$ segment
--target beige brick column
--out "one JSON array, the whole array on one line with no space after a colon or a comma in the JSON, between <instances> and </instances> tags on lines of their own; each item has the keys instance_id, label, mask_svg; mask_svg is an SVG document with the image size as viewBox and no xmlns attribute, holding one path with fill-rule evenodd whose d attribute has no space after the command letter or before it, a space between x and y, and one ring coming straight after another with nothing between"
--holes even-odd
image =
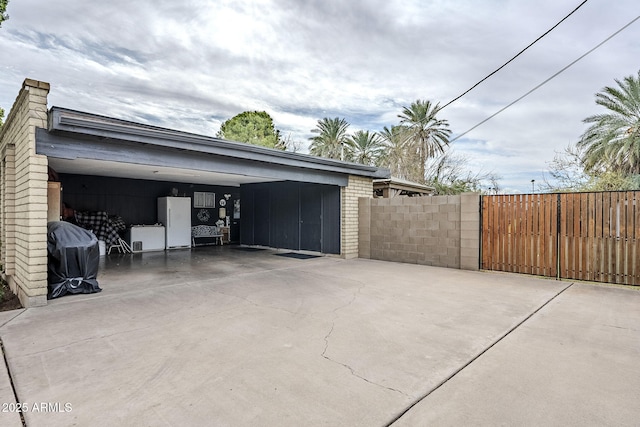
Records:
<instances>
[{"instance_id":1,"label":"beige brick column","mask_svg":"<svg viewBox=\"0 0 640 427\"><path fill-rule=\"evenodd\" d=\"M47 285L47 196L48 164L46 156L36 154L35 132L37 127L47 128L47 97L49 90L49 83L26 79L23 84L22 88L0 132L0 151L3 155L2 164L2 181L1 232L3 248L2 256L4 276L25 307L42 305L46 304Z\"/></svg>"},{"instance_id":2,"label":"beige brick column","mask_svg":"<svg viewBox=\"0 0 640 427\"><path fill-rule=\"evenodd\" d=\"M7 275L11 275L15 274L15 190L15 148L13 144L8 144L3 147L2 156L1 184L0 213L0 236L1 258L2 271Z\"/></svg>"},{"instance_id":3,"label":"beige brick column","mask_svg":"<svg viewBox=\"0 0 640 427\"><path fill-rule=\"evenodd\" d=\"M359 199L358 222L358 237L359 235L358 244L358 257L367 259L371 258L371 202L375 199L362 197Z\"/></svg>"},{"instance_id":4,"label":"beige brick column","mask_svg":"<svg viewBox=\"0 0 640 427\"><path fill-rule=\"evenodd\" d=\"M358 257L359 253L358 235L359 229L358 213L359 207L358 199L361 197L373 198L373 182L371 178L353 176L349 176L347 186L341 189L341 256L346 259Z\"/></svg>"},{"instance_id":5,"label":"beige brick column","mask_svg":"<svg viewBox=\"0 0 640 427\"><path fill-rule=\"evenodd\" d=\"M480 195L477 193L466 193L461 195L461 217L460 268L467 270L479 270L480 242Z\"/></svg>"}]
</instances>

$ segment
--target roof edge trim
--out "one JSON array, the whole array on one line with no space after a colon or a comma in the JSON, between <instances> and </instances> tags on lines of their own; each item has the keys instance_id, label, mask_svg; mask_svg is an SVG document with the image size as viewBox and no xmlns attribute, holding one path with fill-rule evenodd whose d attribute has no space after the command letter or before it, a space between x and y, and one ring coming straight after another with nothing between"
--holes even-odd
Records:
<instances>
[{"instance_id":1,"label":"roof edge trim","mask_svg":"<svg viewBox=\"0 0 640 427\"><path fill-rule=\"evenodd\" d=\"M346 162L299 153L295 153L237 142L129 121L54 106L49 109L48 131L53 132L68 132L130 141L231 157L299 167L323 170L353 175L375 178L386 178L391 175L388 169L354 163Z\"/></svg>"}]
</instances>

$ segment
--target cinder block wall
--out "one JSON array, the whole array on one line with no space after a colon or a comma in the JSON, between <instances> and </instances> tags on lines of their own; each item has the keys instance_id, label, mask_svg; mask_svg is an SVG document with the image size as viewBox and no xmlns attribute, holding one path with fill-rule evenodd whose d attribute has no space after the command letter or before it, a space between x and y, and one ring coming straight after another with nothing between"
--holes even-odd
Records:
<instances>
[{"instance_id":1,"label":"cinder block wall","mask_svg":"<svg viewBox=\"0 0 640 427\"><path fill-rule=\"evenodd\" d=\"M359 198L373 198L373 182L371 178L353 176L349 176L348 185L341 189L341 256L346 259L359 257Z\"/></svg>"},{"instance_id":2,"label":"cinder block wall","mask_svg":"<svg viewBox=\"0 0 640 427\"><path fill-rule=\"evenodd\" d=\"M359 199L359 256L363 258L474 270L479 268L479 195L474 193L454 196L407 197L368 199Z\"/></svg>"},{"instance_id":3,"label":"cinder block wall","mask_svg":"<svg viewBox=\"0 0 640 427\"><path fill-rule=\"evenodd\" d=\"M460 242L460 268L467 270L478 270L480 265L480 232L481 228L480 215L480 193L466 193L461 195Z\"/></svg>"},{"instance_id":4,"label":"cinder block wall","mask_svg":"<svg viewBox=\"0 0 640 427\"><path fill-rule=\"evenodd\" d=\"M0 154L2 158L2 165L0 189L2 190L0 212L0 235L2 239L2 273L12 289L18 296L25 307L45 305L47 290L47 183L48 177L46 156L36 154L35 127L47 128L47 97L49 90L49 83L26 79L23 84L22 88L0 132Z\"/></svg>"}]
</instances>

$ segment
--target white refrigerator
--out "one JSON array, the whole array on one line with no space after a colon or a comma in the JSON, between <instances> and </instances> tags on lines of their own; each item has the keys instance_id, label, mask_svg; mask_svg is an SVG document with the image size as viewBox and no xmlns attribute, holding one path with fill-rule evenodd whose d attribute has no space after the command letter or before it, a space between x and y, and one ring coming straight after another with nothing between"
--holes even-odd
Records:
<instances>
[{"instance_id":1,"label":"white refrigerator","mask_svg":"<svg viewBox=\"0 0 640 427\"><path fill-rule=\"evenodd\" d=\"M189 247L191 246L191 198L185 197L162 197L157 199L158 217L158 222L162 223L165 227L165 241L166 249Z\"/></svg>"}]
</instances>

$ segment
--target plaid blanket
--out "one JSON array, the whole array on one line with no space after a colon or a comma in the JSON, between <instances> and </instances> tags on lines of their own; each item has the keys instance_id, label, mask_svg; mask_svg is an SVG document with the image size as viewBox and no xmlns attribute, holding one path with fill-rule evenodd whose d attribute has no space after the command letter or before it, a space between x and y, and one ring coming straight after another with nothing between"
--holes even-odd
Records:
<instances>
[{"instance_id":1,"label":"plaid blanket","mask_svg":"<svg viewBox=\"0 0 640 427\"><path fill-rule=\"evenodd\" d=\"M116 230L117 232L121 232L126 230L126 225L124 221L121 217L117 216L109 216L109 220L110 220L112 225Z\"/></svg>"},{"instance_id":2,"label":"plaid blanket","mask_svg":"<svg viewBox=\"0 0 640 427\"><path fill-rule=\"evenodd\" d=\"M79 212L75 211L75 219L78 225L86 229L93 231L98 239L104 241L107 248L117 243L120 236L118 231L123 231L127 228L123 220L120 218L114 221L110 218L106 212Z\"/></svg>"}]
</instances>

